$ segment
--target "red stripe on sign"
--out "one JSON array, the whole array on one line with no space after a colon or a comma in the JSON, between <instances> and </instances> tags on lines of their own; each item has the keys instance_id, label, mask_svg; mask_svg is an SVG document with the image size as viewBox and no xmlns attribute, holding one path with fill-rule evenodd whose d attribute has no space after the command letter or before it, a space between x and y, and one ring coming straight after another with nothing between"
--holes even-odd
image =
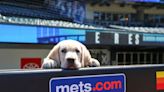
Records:
<instances>
[{"instance_id":1,"label":"red stripe on sign","mask_svg":"<svg viewBox=\"0 0 164 92\"><path fill-rule=\"evenodd\" d=\"M164 83L157 83L156 88L158 90L164 90Z\"/></svg>"},{"instance_id":2,"label":"red stripe on sign","mask_svg":"<svg viewBox=\"0 0 164 92\"><path fill-rule=\"evenodd\" d=\"M162 83L164 83L164 78L157 78L156 81L157 84Z\"/></svg>"}]
</instances>

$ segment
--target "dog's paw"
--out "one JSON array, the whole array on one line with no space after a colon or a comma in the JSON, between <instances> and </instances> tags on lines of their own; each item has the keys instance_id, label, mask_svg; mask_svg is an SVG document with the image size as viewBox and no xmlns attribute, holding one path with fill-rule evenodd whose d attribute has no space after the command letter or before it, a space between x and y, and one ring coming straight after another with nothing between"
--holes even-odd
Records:
<instances>
[{"instance_id":1,"label":"dog's paw","mask_svg":"<svg viewBox=\"0 0 164 92\"><path fill-rule=\"evenodd\" d=\"M58 66L57 62L51 59L47 58L45 58L43 62L42 67L44 69L52 69L57 67Z\"/></svg>"},{"instance_id":2,"label":"dog's paw","mask_svg":"<svg viewBox=\"0 0 164 92\"><path fill-rule=\"evenodd\" d=\"M92 62L91 67L99 67L100 65L99 61L96 59L92 58L91 61Z\"/></svg>"}]
</instances>

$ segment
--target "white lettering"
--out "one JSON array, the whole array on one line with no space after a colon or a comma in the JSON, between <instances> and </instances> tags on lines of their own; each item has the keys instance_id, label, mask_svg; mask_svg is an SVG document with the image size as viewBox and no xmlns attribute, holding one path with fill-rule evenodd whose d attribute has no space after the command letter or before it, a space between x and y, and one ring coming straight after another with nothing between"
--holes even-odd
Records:
<instances>
[{"instance_id":1,"label":"white lettering","mask_svg":"<svg viewBox=\"0 0 164 92\"><path fill-rule=\"evenodd\" d=\"M80 92L83 92L83 86L84 86L83 82L79 81L81 82L79 82Z\"/></svg>"},{"instance_id":2,"label":"white lettering","mask_svg":"<svg viewBox=\"0 0 164 92\"><path fill-rule=\"evenodd\" d=\"M60 86L56 86L56 92L69 92L69 85L63 85L65 86L62 85Z\"/></svg>"},{"instance_id":3,"label":"white lettering","mask_svg":"<svg viewBox=\"0 0 164 92\"><path fill-rule=\"evenodd\" d=\"M84 86L84 92L91 92L92 91L91 84L90 83L86 83Z\"/></svg>"},{"instance_id":4,"label":"white lettering","mask_svg":"<svg viewBox=\"0 0 164 92\"><path fill-rule=\"evenodd\" d=\"M115 44L119 44L119 35L120 34L116 33L114 35L114 42Z\"/></svg>"},{"instance_id":5,"label":"white lettering","mask_svg":"<svg viewBox=\"0 0 164 92\"><path fill-rule=\"evenodd\" d=\"M140 43L139 38L140 38L139 34L136 34L135 37L135 44L138 45L139 45L139 41Z\"/></svg>"},{"instance_id":6,"label":"white lettering","mask_svg":"<svg viewBox=\"0 0 164 92\"><path fill-rule=\"evenodd\" d=\"M89 83L85 83L85 84L81 81L80 80L79 84L65 85L56 86L56 91L54 92L91 92L92 90L91 84Z\"/></svg>"},{"instance_id":7,"label":"white lettering","mask_svg":"<svg viewBox=\"0 0 164 92\"><path fill-rule=\"evenodd\" d=\"M72 84L70 87L70 92L78 92L78 88L79 89L77 84Z\"/></svg>"},{"instance_id":8,"label":"white lettering","mask_svg":"<svg viewBox=\"0 0 164 92\"><path fill-rule=\"evenodd\" d=\"M128 40L128 44L132 45L133 44L132 39L133 34L129 34L128 37L129 35Z\"/></svg>"},{"instance_id":9,"label":"white lettering","mask_svg":"<svg viewBox=\"0 0 164 92\"><path fill-rule=\"evenodd\" d=\"M95 43L98 44L100 43L100 32L95 32Z\"/></svg>"}]
</instances>

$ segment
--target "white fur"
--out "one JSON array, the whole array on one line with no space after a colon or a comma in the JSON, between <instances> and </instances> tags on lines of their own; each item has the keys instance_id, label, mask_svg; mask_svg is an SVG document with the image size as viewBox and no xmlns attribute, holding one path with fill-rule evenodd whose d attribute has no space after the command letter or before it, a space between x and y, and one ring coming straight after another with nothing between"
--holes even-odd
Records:
<instances>
[{"instance_id":1,"label":"white fur","mask_svg":"<svg viewBox=\"0 0 164 92\"><path fill-rule=\"evenodd\" d=\"M43 65L42 63L42 68L47 69L47 68L49 69L57 67L60 67L64 69L78 69L82 67L95 66L100 66L100 64L98 60L93 58L91 58L91 56L87 48L81 43L77 41L73 40L65 40L60 42L56 45L55 45L53 49L52 49L48 55L44 60Z\"/></svg>"}]
</instances>

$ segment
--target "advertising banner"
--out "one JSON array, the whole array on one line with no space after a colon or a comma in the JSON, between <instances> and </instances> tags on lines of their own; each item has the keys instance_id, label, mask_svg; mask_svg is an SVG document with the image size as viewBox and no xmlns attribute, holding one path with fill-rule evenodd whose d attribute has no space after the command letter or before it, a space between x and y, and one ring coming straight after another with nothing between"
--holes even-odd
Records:
<instances>
[{"instance_id":1,"label":"advertising banner","mask_svg":"<svg viewBox=\"0 0 164 92\"><path fill-rule=\"evenodd\" d=\"M156 87L157 91L164 91L164 71L160 71L156 72Z\"/></svg>"},{"instance_id":2,"label":"advertising banner","mask_svg":"<svg viewBox=\"0 0 164 92\"><path fill-rule=\"evenodd\" d=\"M20 67L22 69L34 69L42 67L41 66L41 58L21 58Z\"/></svg>"},{"instance_id":3,"label":"advertising banner","mask_svg":"<svg viewBox=\"0 0 164 92\"><path fill-rule=\"evenodd\" d=\"M110 92L108 91L113 92L126 92L126 76L123 74L108 74L104 75L96 75L82 76L66 77L56 78L52 78L50 81L50 92Z\"/></svg>"},{"instance_id":4,"label":"advertising banner","mask_svg":"<svg viewBox=\"0 0 164 92\"><path fill-rule=\"evenodd\" d=\"M112 32L114 33L110 32L86 32L86 44L93 44L114 45L124 45L131 46L129 45L136 46L151 46L149 45L154 46L164 46L164 34L156 34L140 33L126 33Z\"/></svg>"},{"instance_id":5,"label":"advertising banner","mask_svg":"<svg viewBox=\"0 0 164 92\"><path fill-rule=\"evenodd\" d=\"M134 46L164 46L164 34L150 33L133 32L123 31L125 32L120 32L120 30L115 29L114 31L110 30L107 31L103 30L95 30L85 29L67 28L55 27L37 26L19 25L4 24L0 24L0 42L5 43L24 43L43 44L55 44L63 40L71 39L79 41L86 44L87 45L91 45L89 44L95 45L99 44L104 45L118 45L123 46L121 45ZM26 35L29 34L31 35Z\"/></svg>"},{"instance_id":6,"label":"advertising banner","mask_svg":"<svg viewBox=\"0 0 164 92\"><path fill-rule=\"evenodd\" d=\"M111 33L107 32L109 33L105 32L86 32L86 43L89 44L97 44L112 45L140 45L142 42L142 34L134 33L121 33L117 32Z\"/></svg>"}]
</instances>

